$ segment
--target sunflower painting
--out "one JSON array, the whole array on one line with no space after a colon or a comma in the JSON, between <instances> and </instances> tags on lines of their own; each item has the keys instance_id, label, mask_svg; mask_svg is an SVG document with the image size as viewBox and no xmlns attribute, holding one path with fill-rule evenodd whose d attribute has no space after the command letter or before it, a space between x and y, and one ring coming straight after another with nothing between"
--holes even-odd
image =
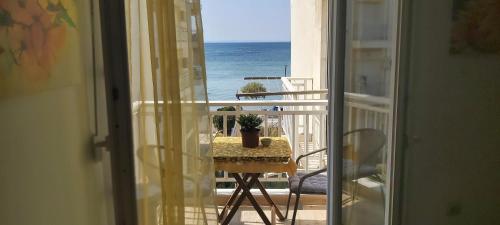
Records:
<instances>
[{"instance_id":1,"label":"sunflower painting","mask_svg":"<svg viewBox=\"0 0 500 225\"><path fill-rule=\"evenodd\" d=\"M44 89L51 85L62 82L51 81L51 79L59 79L53 77L55 68L61 63L60 60L66 57L72 57L67 52L68 45L75 45L78 41L68 39L75 39L76 35L69 35L77 30L75 6L72 0L0 0L0 97L8 95L14 95L36 91Z\"/></svg>"},{"instance_id":2,"label":"sunflower painting","mask_svg":"<svg viewBox=\"0 0 500 225\"><path fill-rule=\"evenodd\" d=\"M452 30L450 53L457 54L468 52L474 52L494 54L500 54L500 0L454 0L453 13L453 18L454 22Z\"/></svg>"}]
</instances>

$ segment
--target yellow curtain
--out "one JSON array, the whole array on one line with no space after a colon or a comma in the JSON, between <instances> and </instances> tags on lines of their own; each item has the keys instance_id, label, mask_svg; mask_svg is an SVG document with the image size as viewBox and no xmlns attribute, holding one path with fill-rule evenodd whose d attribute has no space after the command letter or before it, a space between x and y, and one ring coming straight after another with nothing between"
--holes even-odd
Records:
<instances>
[{"instance_id":1,"label":"yellow curtain","mask_svg":"<svg viewBox=\"0 0 500 225\"><path fill-rule=\"evenodd\" d=\"M126 0L126 7L131 88L136 156L136 167L138 208L140 224L166 224L170 225L199 224L217 224L216 210L214 202L215 181L211 151L211 136L208 112L201 13L199 0Z\"/></svg>"}]
</instances>

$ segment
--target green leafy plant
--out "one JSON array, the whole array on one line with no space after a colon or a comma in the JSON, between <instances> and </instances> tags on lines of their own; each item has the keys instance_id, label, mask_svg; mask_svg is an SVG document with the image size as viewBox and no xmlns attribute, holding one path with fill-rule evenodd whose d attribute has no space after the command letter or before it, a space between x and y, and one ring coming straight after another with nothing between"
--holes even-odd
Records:
<instances>
[{"instance_id":1,"label":"green leafy plant","mask_svg":"<svg viewBox=\"0 0 500 225\"><path fill-rule=\"evenodd\" d=\"M221 115L216 115L215 117L214 115L213 121L214 125L218 131L223 131L223 116ZM234 126L235 125L236 117L234 116L227 116L227 129L228 135ZM231 106L227 107L218 108L217 111L236 111L235 107Z\"/></svg>"},{"instance_id":2,"label":"green leafy plant","mask_svg":"<svg viewBox=\"0 0 500 225\"><path fill-rule=\"evenodd\" d=\"M262 83L258 82L250 82L241 88L240 91L243 93L254 93L263 92L267 92L267 90L265 86ZM258 99L256 98L265 98L265 96L251 96L246 98Z\"/></svg>"},{"instance_id":3,"label":"green leafy plant","mask_svg":"<svg viewBox=\"0 0 500 225\"><path fill-rule=\"evenodd\" d=\"M240 115L237 121L240 126L242 131L248 131L257 130L260 125L263 121L261 118L256 115L252 114L247 114L249 115Z\"/></svg>"}]
</instances>

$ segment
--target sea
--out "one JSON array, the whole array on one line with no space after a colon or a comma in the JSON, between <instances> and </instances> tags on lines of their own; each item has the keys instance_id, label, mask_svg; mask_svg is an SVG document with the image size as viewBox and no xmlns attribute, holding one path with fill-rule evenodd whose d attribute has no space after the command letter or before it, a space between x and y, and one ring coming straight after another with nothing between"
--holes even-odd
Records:
<instances>
[{"instance_id":1,"label":"sea","mask_svg":"<svg viewBox=\"0 0 500 225\"><path fill-rule=\"evenodd\" d=\"M281 77L290 75L290 63L291 47L290 42L265 42L251 43L248 42L244 43L205 43L205 54L207 77L208 100L236 100L236 94L241 87L252 81L244 80L245 77L256 76L276 76ZM268 91L281 91L281 85L280 80L257 80L264 84ZM270 96L265 99L279 99L282 97L276 96Z\"/></svg>"}]
</instances>

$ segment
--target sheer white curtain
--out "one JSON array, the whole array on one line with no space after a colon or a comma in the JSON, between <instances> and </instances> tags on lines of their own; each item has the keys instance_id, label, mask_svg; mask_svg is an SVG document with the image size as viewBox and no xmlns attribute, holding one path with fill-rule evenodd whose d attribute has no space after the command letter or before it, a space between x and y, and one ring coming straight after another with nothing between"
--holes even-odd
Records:
<instances>
[{"instance_id":1,"label":"sheer white curtain","mask_svg":"<svg viewBox=\"0 0 500 225\"><path fill-rule=\"evenodd\" d=\"M216 211L214 203L215 181L211 151L211 137L208 112L205 69L200 4L198 0L127 0L126 9L128 32L131 90L133 101L136 159L140 224L217 224Z\"/></svg>"}]
</instances>

